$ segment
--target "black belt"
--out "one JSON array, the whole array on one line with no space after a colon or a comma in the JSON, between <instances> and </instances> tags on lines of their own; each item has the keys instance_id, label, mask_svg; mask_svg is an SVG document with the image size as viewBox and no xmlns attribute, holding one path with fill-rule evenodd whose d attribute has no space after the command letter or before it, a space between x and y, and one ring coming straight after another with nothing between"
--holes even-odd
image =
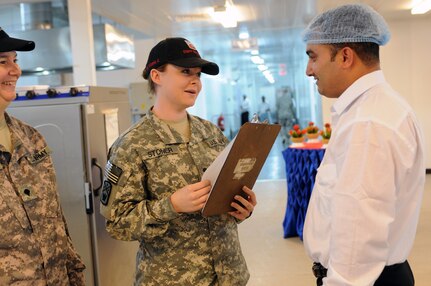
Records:
<instances>
[{"instance_id":1,"label":"black belt","mask_svg":"<svg viewBox=\"0 0 431 286\"><path fill-rule=\"evenodd\" d=\"M378 278L374 285L404 285L402 286L414 285L414 279L413 274L407 261L405 262L388 266L385 266L382 272ZM321 283L317 285L322 285L321 279L325 278L327 275L327 269L319 263L314 262L312 268L313 274Z\"/></svg>"}]
</instances>

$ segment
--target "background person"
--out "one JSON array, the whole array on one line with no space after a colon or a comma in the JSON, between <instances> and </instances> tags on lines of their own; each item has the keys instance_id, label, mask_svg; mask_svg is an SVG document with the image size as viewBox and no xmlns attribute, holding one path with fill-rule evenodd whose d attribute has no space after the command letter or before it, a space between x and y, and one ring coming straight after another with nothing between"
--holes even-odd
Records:
<instances>
[{"instance_id":1,"label":"background person","mask_svg":"<svg viewBox=\"0 0 431 286\"><path fill-rule=\"evenodd\" d=\"M280 136L282 137L282 141L283 145L289 145L290 143L289 130L293 129L293 126L298 123L296 112L296 106L293 92L291 88L286 86L281 88L277 90L276 97L276 115L277 121L281 126Z\"/></svg>"},{"instance_id":2,"label":"background person","mask_svg":"<svg viewBox=\"0 0 431 286\"><path fill-rule=\"evenodd\" d=\"M241 110L241 125L246 124L244 123L249 122L249 118L250 104L249 100L246 95L243 95L243 96L240 108Z\"/></svg>"},{"instance_id":3,"label":"background person","mask_svg":"<svg viewBox=\"0 0 431 286\"><path fill-rule=\"evenodd\" d=\"M219 128L208 121L187 113L186 108L193 106L202 86L200 77L202 72L212 75L218 74L219 69L216 64L202 59L193 44L184 38L167 38L152 48L143 75L149 82L149 90L157 95L155 104L141 120L120 136L110 149L101 199L101 211L107 220L106 230L116 239L140 241L140 248L138 252L135 285L246 285L249 275L239 242L237 223L249 217L256 203L256 198L253 191L245 187L243 189L248 195L248 200L237 195L232 205L236 210L227 214L206 218L201 215L201 211L206 201L211 187L209 181L201 181L202 174L227 144L227 140Z\"/></svg>"},{"instance_id":4,"label":"background person","mask_svg":"<svg viewBox=\"0 0 431 286\"><path fill-rule=\"evenodd\" d=\"M259 121L263 122L268 119L268 123L272 123L271 117L271 113L270 106L266 101L266 100L265 96L261 96L261 103L259 107Z\"/></svg>"},{"instance_id":5,"label":"background person","mask_svg":"<svg viewBox=\"0 0 431 286\"><path fill-rule=\"evenodd\" d=\"M388 28L382 16L367 5L343 5L319 15L311 21L304 34L309 59L306 74L315 78L319 93L329 98L337 98L331 109L333 129L332 136L317 174L316 181L309 204L304 227L304 243L307 253L316 264L313 268L319 285L378 285L405 286L414 285L413 274L407 261L415 237L425 180L424 147L423 137L413 110L401 96L396 93L386 81L379 62L379 46L388 43L390 36Z\"/></svg>"},{"instance_id":6,"label":"background person","mask_svg":"<svg viewBox=\"0 0 431 286\"><path fill-rule=\"evenodd\" d=\"M54 168L50 154L50 150L42 136L38 131L17 119L7 114L5 110L16 97L15 87L21 71L17 61L17 51L32 51L35 46L34 42L9 37L0 27L0 189L0 285L84 285L83 271L85 267L72 245L61 208L58 195Z\"/></svg>"}]
</instances>

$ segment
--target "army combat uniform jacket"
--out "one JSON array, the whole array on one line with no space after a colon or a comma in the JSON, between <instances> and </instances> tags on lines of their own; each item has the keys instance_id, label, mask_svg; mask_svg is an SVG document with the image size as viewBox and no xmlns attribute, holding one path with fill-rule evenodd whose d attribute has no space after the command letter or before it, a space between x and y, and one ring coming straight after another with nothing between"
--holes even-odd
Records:
<instances>
[{"instance_id":1,"label":"army combat uniform jacket","mask_svg":"<svg viewBox=\"0 0 431 286\"><path fill-rule=\"evenodd\" d=\"M240 248L236 221L230 214L205 218L199 212L188 214L175 212L169 198L177 190L189 184L199 182L205 169L211 164L218 154L227 145L227 140L218 128L208 121L189 115L191 134L189 143L185 142L175 130L171 130L168 125L160 120L151 111L116 140L110 150L101 199L101 211L107 220L106 230L115 238L122 240L140 240L140 246L137 256L137 264L135 285L201 285L233 285L237 286L246 285L249 275L245 261Z\"/></svg>"},{"instance_id":2,"label":"army combat uniform jacket","mask_svg":"<svg viewBox=\"0 0 431 286\"><path fill-rule=\"evenodd\" d=\"M60 206L53 164L45 141L38 131L16 119L5 114L6 122L10 130L13 152L9 153L0 144L0 189L0 285L46 285L51 286L84 285L83 271L85 267L72 245Z\"/></svg>"}]
</instances>

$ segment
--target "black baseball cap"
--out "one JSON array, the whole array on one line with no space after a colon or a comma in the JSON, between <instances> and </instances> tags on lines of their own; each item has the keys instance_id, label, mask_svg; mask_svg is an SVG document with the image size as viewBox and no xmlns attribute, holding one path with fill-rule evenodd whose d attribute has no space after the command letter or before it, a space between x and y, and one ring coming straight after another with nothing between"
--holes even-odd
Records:
<instances>
[{"instance_id":1,"label":"black baseball cap","mask_svg":"<svg viewBox=\"0 0 431 286\"><path fill-rule=\"evenodd\" d=\"M31 41L20 39L9 37L9 36L0 26L0 52L19 51L30 51L34 49L36 44L32 41Z\"/></svg>"},{"instance_id":2,"label":"black baseball cap","mask_svg":"<svg viewBox=\"0 0 431 286\"><path fill-rule=\"evenodd\" d=\"M179 37L167 38L161 41L151 49L146 66L143 72L144 79L148 79L151 70L169 63L178 66L188 68L201 67L203 73L212 75L216 75L219 73L219 69L218 65L212 62L202 59L196 48L191 42L184 38Z\"/></svg>"}]
</instances>

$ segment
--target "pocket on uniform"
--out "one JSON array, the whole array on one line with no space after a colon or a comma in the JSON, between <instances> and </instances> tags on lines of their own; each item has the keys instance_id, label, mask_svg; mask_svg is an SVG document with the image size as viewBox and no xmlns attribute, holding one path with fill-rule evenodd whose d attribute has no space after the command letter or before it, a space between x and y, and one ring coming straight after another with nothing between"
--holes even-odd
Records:
<instances>
[{"instance_id":1,"label":"pocket on uniform","mask_svg":"<svg viewBox=\"0 0 431 286\"><path fill-rule=\"evenodd\" d=\"M315 182L323 192L330 193L331 190L335 184L337 177L336 167L335 164L325 164L323 165L322 165L318 168Z\"/></svg>"}]
</instances>

